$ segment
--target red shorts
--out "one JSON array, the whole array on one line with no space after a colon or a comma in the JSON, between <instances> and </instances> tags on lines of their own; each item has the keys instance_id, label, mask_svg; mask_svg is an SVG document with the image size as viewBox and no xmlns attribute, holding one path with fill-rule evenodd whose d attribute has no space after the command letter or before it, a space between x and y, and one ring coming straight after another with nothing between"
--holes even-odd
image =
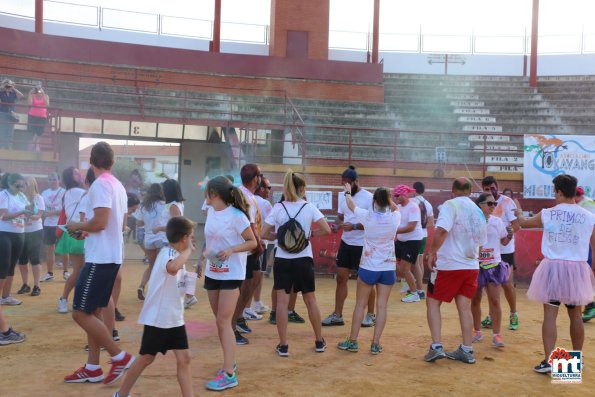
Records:
<instances>
[{"instance_id":1,"label":"red shorts","mask_svg":"<svg viewBox=\"0 0 595 397\"><path fill-rule=\"evenodd\" d=\"M478 284L478 278L479 270L453 270L447 271L443 270L439 270L434 280L431 278L427 288L427 296L443 302L450 302L458 295L462 295L470 299L474 297Z\"/></svg>"}]
</instances>

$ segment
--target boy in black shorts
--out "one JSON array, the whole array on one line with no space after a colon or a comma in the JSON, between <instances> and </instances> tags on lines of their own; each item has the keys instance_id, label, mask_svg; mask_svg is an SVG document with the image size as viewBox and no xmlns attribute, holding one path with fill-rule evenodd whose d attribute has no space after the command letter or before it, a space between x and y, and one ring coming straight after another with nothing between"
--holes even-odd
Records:
<instances>
[{"instance_id":1,"label":"boy in black shorts","mask_svg":"<svg viewBox=\"0 0 595 397\"><path fill-rule=\"evenodd\" d=\"M114 393L113 397L125 397L129 395L131 389L146 367L152 363L159 352L165 355L168 350L173 350L177 363L177 377L184 397L193 396L188 341L184 323L184 299L186 287L185 282L185 263L195 249L192 240L195 224L185 217L174 217L169 220L165 230L170 245L162 248L158 255L153 268L149 282L148 293L139 317L139 323L144 324L144 328L139 356L127 373L120 390Z\"/></svg>"}]
</instances>

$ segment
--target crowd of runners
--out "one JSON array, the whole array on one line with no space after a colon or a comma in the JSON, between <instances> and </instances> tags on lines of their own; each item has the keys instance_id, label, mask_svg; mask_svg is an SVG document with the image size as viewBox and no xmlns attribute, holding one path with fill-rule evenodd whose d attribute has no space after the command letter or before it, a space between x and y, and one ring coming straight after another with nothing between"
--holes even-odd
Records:
<instances>
[{"instance_id":1,"label":"crowd of runners","mask_svg":"<svg viewBox=\"0 0 595 397\"><path fill-rule=\"evenodd\" d=\"M556 343L556 317L561 303L568 309L573 350L581 350L584 339L583 322L595 317L593 302L595 280L591 267L591 251L595 245L593 204L570 174L554 177L555 205L527 218L510 191L501 193L496 178L488 176L481 181L482 192L472 197L473 183L465 177L452 182L452 198L439 206L439 216L424 195L425 188L422 182L368 191L361 186L357 169L349 166L339 178L338 221L330 225L319 209L307 200L305 175L288 170L284 178L282 200L272 205L268 199L272 186L257 164L245 164L241 169L238 187L231 176L218 176L208 181L205 190L205 241L196 264L188 263L195 248L195 223L184 216L184 197L176 180L151 185L142 199L129 194L111 172L115 157L109 144L101 142L92 147L89 171L84 179L74 166L48 178L50 187L40 194L35 180L12 173L3 174L0 195L0 288L2 305L18 305L22 302L11 294L17 262L23 281L16 294L40 295L40 283L54 279L54 254L63 255L64 291L58 301L58 312L69 313L69 297L72 290L72 318L86 332L88 356L84 365L63 379L68 383L97 382L113 384L126 374L116 396L128 396L135 382L159 353L174 352L177 364L177 377L183 396L193 396L188 341L184 324L184 309L195 305L197 279L203 278L222 349L223 361L206 387L215 391L238 386L235 346L248 344L249 320L260 320L269 309L269 321L277 326L278 340L275 350L280 357L290 356L288 322L306 322L295 310L296 299L301 293L314 334L314 352L323 353L327 347L322 327L346 325L344 306L348 293L348 279L358 276L349 335L336 346L343 351L357 352L360 327L375 327L369 353L382 353L381 337L387 320L387 308L393 285L401 278L404 305L426 301L430 346L423 359L429 363L445 357L471 364L475 362L473 344L482 342L484 329L492 329L491 343L504 349L501 289L510 309L508 328L514 331L520 327L514 284L515 233L522 228L544 228L541 250L544 258L535 271L528 292L529 298L544 305L542 334L545 359L533 369L543 374L552 370L547 360ZM136 218L145 231L141 243L149 262L136 292L143 305L137 322L145 326L138 356L119 349L115 322L124 318L118 310L127 216ZM332 313L323 319L315 294L314 257L310 238L342 231L337 260L335 303ZM441 333L441 304L454 301L459 315L462 343L448 352L443 345ZM27 336L13 329L0 307L0 345L24 342ZM274 279L270 308L263 303L262 281L272 271ZM105 375L100 364L100 351L105 349L111 358L109 370ZM46 246L47 273L41 277L40 248ZM485 289L490 312L483 319L480 302ZM31 289L28 276L29 263L34 277ZM435 230L428 245L428 229ZM424 274L430 276L424 291Z\"/></svg>"}]
</instances>

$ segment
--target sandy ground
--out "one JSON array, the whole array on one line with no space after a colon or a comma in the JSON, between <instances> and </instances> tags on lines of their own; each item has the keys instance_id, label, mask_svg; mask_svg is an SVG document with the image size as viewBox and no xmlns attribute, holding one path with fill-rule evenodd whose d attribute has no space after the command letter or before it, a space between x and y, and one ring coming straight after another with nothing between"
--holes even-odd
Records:
<instances>
[{"instance_id":1,"label":"sandy ground","mask_svg":"<svg viewBox=\"0 0 595 397\"><path fill-rule=\"evenodd\" d=\"M399 395L422 396L450 395L463 396L544 396L565 394L592 395L595 382L590 358L595 356L595 321L585 325L586 340L583 355L587 366L582 385L551 385L549 376L536 374L531 370L542 358L541 325L542 309L540 305L527 301L524 288L518 288L521 328L517 331L504 331L505 349L492 348L487 332L485 340L474 345L478 363L470 365L444 359L432 364L423 362L430 340L424 303L407 304L400 302L397 284L390 299L388 322L382 340L385 352L373 357L368 351L373 329L362 329L360 336L360 353L339 351L335 345L348 335L355 294L355 282L350 280L350 294L346 303L347 326L322 329L329 346L324 354L315 354L313 333L310 324L290 324L290 358L279 358L274 351L277 341L276 327L264 320L249 323L253 329L249 345L237 347L239 387L223 392L231 396L341 396L361 395L380 396ZM24 296L22 306L3 308L12 326L28 335L26 343L0 347L0 396L111 396L118 387L93 384L64 384L62 378L86 362L85 337L69 315L56 313L56 305L65 281L59 280L42 284L42 294L38 297ZM192 359L193 384L196 395L214 395L203 387L222 364L222 355L213 318L204 289L198 288L199 303L185 312ZM136 322L142 303L136 299L136 287L145 266L138 260L128 260L124 267L124 286L119 307L126 320L117 324L122 339L120 347L136 354L139 348L142 328ZM175 361L172 353L160 357L145 372L133 390L133 396L178 396L179 391L175 375ZM447 349L454 349L461 342L455 304L443 305L443 341ZM321 277L317 282L317 298L323 317L332 311L334 303L335 280ZM569 349L568 320L563 310L559 318L559 346ZM267 303L273 279L265 279L264 291ZM300 299L297 312L306 317L305 306ZM103 352L102 363L106 372L109 357ZM20 280L14 286L15 291L20 285Z\"/></svg>"}]
</instances>

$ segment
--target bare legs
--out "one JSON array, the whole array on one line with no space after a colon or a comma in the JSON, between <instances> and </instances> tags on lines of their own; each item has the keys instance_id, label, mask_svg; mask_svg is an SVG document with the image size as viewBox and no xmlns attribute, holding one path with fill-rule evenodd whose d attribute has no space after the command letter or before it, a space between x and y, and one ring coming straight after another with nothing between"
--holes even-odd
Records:
<instances>
[{"instance_id":1,"label":"bare legs","mask_svg":"<svg viewBox=\"0 0 595 397\"><path fill-rule=\"evenodd\" d=\"M218 334L223 351L224 360L222 369L229 374L233 373L235 349L236 344L235 341L234 328L232 328L232 318L237 305L240 293L238 288L231 290L207 290L210 305L213 313L215 316Z\"/></svg>"}]
</instances>

